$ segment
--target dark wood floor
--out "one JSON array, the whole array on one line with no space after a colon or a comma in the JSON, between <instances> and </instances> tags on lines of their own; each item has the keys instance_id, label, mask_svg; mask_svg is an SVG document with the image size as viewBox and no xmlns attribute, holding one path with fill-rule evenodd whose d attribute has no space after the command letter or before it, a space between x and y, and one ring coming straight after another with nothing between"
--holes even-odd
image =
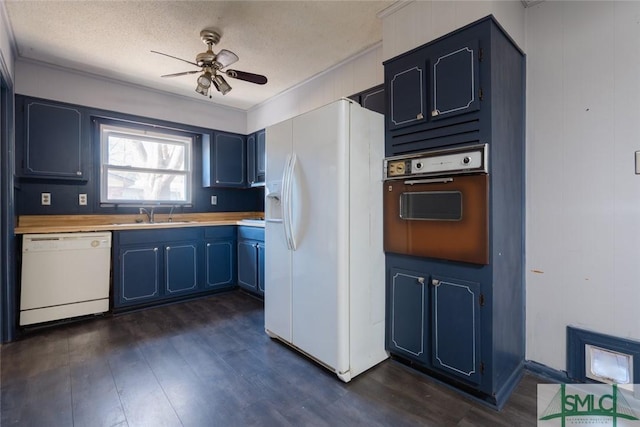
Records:
<instances>
[{"instance_id":1,"label":"dark wood floor","mask_svg":"<svg viewBox=\"0 0 640 427\"><path fill-rule=\"evenodd\" d=\"M305 358L266 336L263 329L263 308L261 302L240 292L232 292L203 299L107 318L99 318L39 331L1 348L1 426L39 426L304 426L535 426L537 378L527 373L503 411L498 412L472 401L395 361L386 361L346 384Z\"/></svg>"}]
</instances>

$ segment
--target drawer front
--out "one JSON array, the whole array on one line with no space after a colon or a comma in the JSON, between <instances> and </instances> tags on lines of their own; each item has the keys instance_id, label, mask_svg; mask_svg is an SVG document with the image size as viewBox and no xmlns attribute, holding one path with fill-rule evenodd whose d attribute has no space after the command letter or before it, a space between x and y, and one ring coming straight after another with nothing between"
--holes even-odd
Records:
<instances>
[{"instance_id":1,"label":"drawer front","mask_svg":"<svg viewBox=\"0 0 640 427\"><path fill-rule=\"evenodd\" d=\"M264 228L258 227L242 226L238 226L238 239L246 239L253 240L264 241Z\"/></svg>"},{"instance_id":2,"label":"drawer front","mask_svg":"<svg viewBox=\"0 0 640 427\"><path fill-rule=\"evenodd\" d=\"M206 239L236 239L236 225L231 225L229 226L223 226L205 227L204 233Z\"/></svg>"}]
</instances>

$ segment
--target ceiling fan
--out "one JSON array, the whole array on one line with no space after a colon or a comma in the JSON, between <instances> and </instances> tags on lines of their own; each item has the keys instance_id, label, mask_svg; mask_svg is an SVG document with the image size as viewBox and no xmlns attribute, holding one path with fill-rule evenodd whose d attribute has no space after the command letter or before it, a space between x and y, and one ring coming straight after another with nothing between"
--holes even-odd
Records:
<instances>
[{"instance_id":1,"label":"ceiling fan","mask_svg":"<svg viewBox=\"0 0 640 427\"><path fill-rule=\"evenodd\" d=\"M221 37L221 33L214 29L205 29L200 32L200 36L202 40L207 46L207 51L197 54L195 62L190 61L160 52L151 50L151 52L173 58L201 68L200 70L196 70L164 75L160 77L174 77L191 74L202 73L197 80L196 92L204 96L209 95L209 90L212 84L222 95L226 95L232 88L224 78L222 74L232 78L262 85L267 84L267 77L257 74L231 69L222 70L240 59L235 53L225 49L220 50L217 54L213 52L213 45L217 45Z\"/></svg>"}]
</instances>

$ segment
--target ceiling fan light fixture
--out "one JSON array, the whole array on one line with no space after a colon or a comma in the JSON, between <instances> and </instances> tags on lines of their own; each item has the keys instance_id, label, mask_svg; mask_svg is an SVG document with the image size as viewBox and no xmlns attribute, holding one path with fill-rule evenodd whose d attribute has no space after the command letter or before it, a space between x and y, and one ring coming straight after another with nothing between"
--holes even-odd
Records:
<instances>
[{"instance_id":1,"label":"ceiling fan light fixture","mask_svg":"<svg viewBox=\"0 0 640 427\"><path fill-rule=\"evenodd\" d=\"M210 87L212 82L211 75L209 72L204 73L198 77L197 82L197 86L195 90L198 93L204 96L207 96Z\"/></svg>"},{"instance_id":2,"label":"ceiling fan light fixture","mask_svg":"<svg viewBox=\"0 0 640 427\"><path fill-rule=\"evenodd\" d=\"M221 95L226 95L232 88L227 82L224 78L224 77L218 74L217 74L213 77L212 81L217 90L223 94Z\"/></svg>"}]
</instances>

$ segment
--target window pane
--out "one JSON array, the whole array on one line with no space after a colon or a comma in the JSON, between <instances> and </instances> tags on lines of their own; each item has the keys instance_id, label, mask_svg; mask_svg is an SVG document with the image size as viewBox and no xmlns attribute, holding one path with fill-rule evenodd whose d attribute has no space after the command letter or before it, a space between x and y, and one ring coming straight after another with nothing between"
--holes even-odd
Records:
<instances>
[{"instance_id":1,"label":"window pane","mask_svg":"<svg viewBox=\"0 0 640 427\"><path fill-rule=\"evenodd\" d=\"M184 174L138 172L109 169L107 173L107 199L111 201L178 201L187 202L186 177Z\"/></svg>"},{"instance_id":2,"label":"window pane","mask_svg":"<svg viewBox=\"0 0 640 427\"><path fill-rule=\"evenodd\" d=\"M174 143L158 140L134 139L133 135L129 137L124 135L116 134L108 134L108 158L106 164L118 166L126 166L139 168L169 170L179 170L184 171L186 168L185 155L186 147L184 143Z\"/></svg>"}]
</instances>

